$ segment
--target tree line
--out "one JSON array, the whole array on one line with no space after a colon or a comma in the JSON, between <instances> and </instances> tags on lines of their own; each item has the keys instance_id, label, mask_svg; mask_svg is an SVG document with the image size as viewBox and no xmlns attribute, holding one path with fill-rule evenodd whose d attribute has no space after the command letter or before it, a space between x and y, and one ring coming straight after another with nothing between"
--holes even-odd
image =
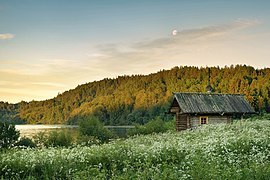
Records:
<instances>
[{"instance_id":1,"label":"tree line","mask_svg":"<svg viewBox=\"0 0 270 180\"><path fill-rule=\"evenodd\" d=\"M100 81L96 81L80 85L75 88L58 95L54 98L42 101L21 102L16 104L10 104L6 102L0 102L0 121L6 121L18 123L43 124L76 124L81 117L90 115L96 117L106 125L129 125L134 123L141 124L145 124L151 119L159 117L165 120L172 119L172 115L166 113L170 105L172 97L172 92L206 92L205 89L208 83L208 68L202 67L184 66L176 67L169 70L162 70L156 73L145 75L120 76L116 78L112 79L107 78ZM256 69L252 66L240 65L232 65L223 67L210 67L211 75L210 82L215 93L237 93L244 94L246 98L256 111L261 112L270 112L270 68Z\"/></svg>"}]
</instances>

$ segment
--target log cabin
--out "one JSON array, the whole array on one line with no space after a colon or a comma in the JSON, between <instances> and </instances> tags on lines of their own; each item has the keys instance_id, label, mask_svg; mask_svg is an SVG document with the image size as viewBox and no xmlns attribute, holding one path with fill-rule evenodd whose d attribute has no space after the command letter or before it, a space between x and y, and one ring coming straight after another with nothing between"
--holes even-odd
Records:
<instances>
[{"instance_id":1,"label":"log cabin","mask_svg":"<svg viewBox=\"0 0 270 180\"><path fill-rule=\"evenodd\" d=\"M173 93L174 97L172 103L170 107L170 113L175 113L176 117L176 131L178 131L195 128L200 125L207 124L228 123L232 123L232 116L237 115L242 116L246 114L252 114L256 113L254 110L244 97L243 95L237 94L223 94L209 93L211 92L205 93L184 93L176 92L178 93ZM208 90L211 91L211 85Z\"/></svg>"}]
</instances>

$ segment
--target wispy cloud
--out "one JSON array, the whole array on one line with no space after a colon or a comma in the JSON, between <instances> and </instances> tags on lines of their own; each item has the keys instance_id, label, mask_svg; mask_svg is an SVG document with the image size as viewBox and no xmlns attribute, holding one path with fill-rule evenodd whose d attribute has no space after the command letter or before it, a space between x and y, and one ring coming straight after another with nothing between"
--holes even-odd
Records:
<instances>
[{"instance_id":1,"label":"wispy cloud","mask_svg":"<svg viewBox=\"0 0 270 180\"><path fill-rule=\"evenodd\" d=\"M181 44L187 44L204 40L208 40L212 38L216 38L220 36L223 36L234 31L249 28L253 26L257 25L261 23L262 22L256 19L254 20L236 19L234 22L226 24L215 25L202 27L200 28L188 29L178 30L177 34L173 36L169 37L165 37L157 39L155 39L151 41L143 41L135 44L135 48L141 49L150 48L161 48L168 47L172 45Z\"/></svg>"},{"instance_id":2,"label":"wispy cloud","mask_svg":"<svg viewBox=\"0 0 270 180\"><path fill-rule=\"evenodd\" d=\"M193 57L196 53L198 59L202 58L199 53L202 55L207 53L211 53L211 47L213 51L218 46L223 46L223 43L231 39L236 36L236 34L261 23L259 20L252 20L238 19L230 23L225 24L201 27L201 28L188 29L178 30L177 35L164 37L150 40L144 40L131 44L123 50L119 44L109 44L97 47L97 52L105 56L99 57L91 57L91 62L95 62L91 65L92 69L102 69L113 74L112 72L125 74L140 73L147 73L155 71L160 68L169 68L176 65L191 63L198 64L198 60L189 61L189 58Z\"/></svg>"},{"instance_id":3,"label":"wispy cloud","mask_svg":"<svg viewBox=\"0 0 270 180\"><path fill-rule=\"evenodd\" d=\"M15 35L13 34L7 33L5 34L0 34L0 40L11 39L15 37Z\"/></svg>"}]
</instances>

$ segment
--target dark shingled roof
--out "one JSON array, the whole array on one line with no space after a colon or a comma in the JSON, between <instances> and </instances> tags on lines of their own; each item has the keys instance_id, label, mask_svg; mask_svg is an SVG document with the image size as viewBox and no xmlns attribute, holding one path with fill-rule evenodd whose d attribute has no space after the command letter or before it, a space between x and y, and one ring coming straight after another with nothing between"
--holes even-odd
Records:
<instances>
[{"instance_id":1,"label":"dark shingled roof","mask_svg":"<svg viewBox=\"0 0 270 180\"><path fill-rule=\"evenodd\" d=\"M255 113L254 109L253 109L244 97L243 95L237 94L223 94L201 93L174 93L174 100L176 100L177 101L182 113L193 113L200 114L205 113L214 114L218 113L219 114L244 114Z\"/></svg>"}]
</instances>

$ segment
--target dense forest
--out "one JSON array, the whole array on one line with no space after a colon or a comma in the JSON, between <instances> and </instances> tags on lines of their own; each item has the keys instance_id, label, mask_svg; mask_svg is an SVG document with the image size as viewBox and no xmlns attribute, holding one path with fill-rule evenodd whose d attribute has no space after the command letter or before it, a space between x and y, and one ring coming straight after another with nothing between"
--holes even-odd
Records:
<instances>
[{"instance_id":1,"label":"dense forest","mask_svg":"<svg viewBox=\"0 0 270 180\"><path fill-rule=\"evenodd\" d=\"M171 119L172 115L166 114L172 98L172 92L204 92L208 82L208 68L199 67L180 66L182 67L175 67L170 70L164 70L148 75L119 76L118 78L112 79L107 78L100 81L96 81L77 86L76 88L65 92L52 99L41 101L22 102L15 104L10 104L6 102L0 102L0 121L8 121L18 123L45 124L58 124L63 123L72 124L76 124L81 117L87 115L95 116L106 125L128 125L134 123L143 124L156 117L159 116L163 119ZM239 93L244 94L246 98L257 112L270 112L270 68L256 69L250 66L242 65L231 66L222 68L218 67L211 67L211 76L210 81L215 93Z\"/></svg>"}]
</instances>

